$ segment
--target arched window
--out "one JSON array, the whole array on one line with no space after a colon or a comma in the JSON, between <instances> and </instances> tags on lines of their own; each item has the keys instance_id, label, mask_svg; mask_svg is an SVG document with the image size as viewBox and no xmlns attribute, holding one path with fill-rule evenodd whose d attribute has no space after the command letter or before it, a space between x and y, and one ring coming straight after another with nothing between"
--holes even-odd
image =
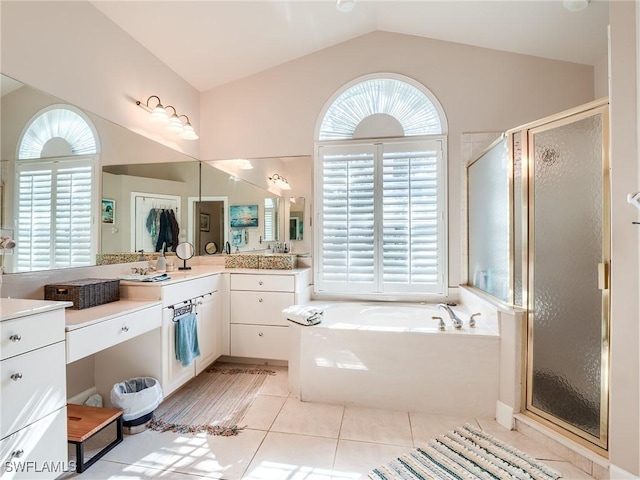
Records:
<instances>
[{"instance_id":1,"label":"arched window","mask_svg":"<svg viewBox=\"0 0 640 480\"><path fill-rule=\"evenodd\" d=\"M427 294L444 295L447 287L446 252L446 145L447 124L443 109L433 94L417 82L398 75L381 74L361 78L342 88L326 103L316 128L315 189L318 226L316 230L316 293L361 296L415 296Z\"/></svg>"},{"instance_id":2,"label":"arched window","mask_svg":"<svg viewBox=\"0 0 640 480\"><path fill-rule=\"evenodd\" d=\"M89 119L80 111L68 105L53 105L37 113L26 126L18 143L16 167L16 231L16 247L13 270L20 272L92 265L95 261L97 237L97 227L94 223L97 201L96 169L98 148L97 135Z\"/></svg>"}]
</instances>

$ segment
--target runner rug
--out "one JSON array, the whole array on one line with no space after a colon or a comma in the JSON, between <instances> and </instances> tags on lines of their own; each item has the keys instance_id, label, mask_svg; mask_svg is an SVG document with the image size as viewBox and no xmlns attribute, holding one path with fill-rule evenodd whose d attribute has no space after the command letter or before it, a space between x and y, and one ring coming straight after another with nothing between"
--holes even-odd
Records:
<instances>
[{"instance_id":1,"label":"runner rug","mask_svg":"<svg viewBox=\"0 0 640 480\"><path fill-rule=\"evenodd\" d=\"M475 480L516 479L555 480L562 477L561 473L475 427L467 424L433 440L424 448L416 448L392 461L371 471L368 478L375 480L406 480L410 479L431 480Z\"/></svg>"},{"instance_id":2,"label":"runner rug","mask_svg":"<svg viewBox=\"0 0 640 480\"><path fill-rule=\"evenodd\" d=\"M203 432L213 435L231 436L237 435L244 427L237 426L253 402L268 375L275 375L275 371L257 368L227 368L211 367L186 384L161 403L154 413L148 428L162 432L194 433Z\"/></svg>"}]
</instances>

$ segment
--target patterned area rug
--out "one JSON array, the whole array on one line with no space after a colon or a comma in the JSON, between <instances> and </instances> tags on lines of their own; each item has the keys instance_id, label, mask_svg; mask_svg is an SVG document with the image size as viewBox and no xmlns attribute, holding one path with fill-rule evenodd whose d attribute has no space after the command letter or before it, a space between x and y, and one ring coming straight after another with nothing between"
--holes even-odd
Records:
<instances>
[{"instance_id":1,"label":"patterned area rug","mask_svg":"<svg viewBox=\"0 0 640 480\"><path fill-rule=\"evenodd\" d=\"M432 441L424 448L417 448L380 467L369 472L369 478L375 480L406 480L410 479L457 480L473 480L477 479L488 480L502 479L507 480L516 479L555 480L563 476L557 471L475 427L467 424Z\"/></svg>"},{"instance_id":2,"label":"patterned area rug","mask_svg":"<svg viewBox=\"0 0 640 480\"><path fill-rule=\"evenodd\" d=\"M268 375L275 375L275 371L256 368L226 368L210 367L162 402L155 412L148 428L163 432L193 433L204 432L213 435L231 436L236 435L245 427L238 427L239 423L253 402Z\"/></svg>"}]
</instances>

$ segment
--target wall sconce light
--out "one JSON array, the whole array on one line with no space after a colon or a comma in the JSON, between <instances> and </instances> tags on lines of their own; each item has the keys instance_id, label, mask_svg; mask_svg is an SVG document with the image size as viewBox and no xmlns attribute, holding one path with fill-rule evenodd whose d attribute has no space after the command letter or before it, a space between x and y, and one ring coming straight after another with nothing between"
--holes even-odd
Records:
<instances>
[{"instance_id":1,"label":"wall sconce light","mask_svg":"<svg viewBox=\"0 0 640 480\"><path fill-rule=\"evenodd\" d=\"M291 187L285 177L280 176L277 172L270 177L269 178L274 184L282 190L291 190Z\"/></svg>"},{"instance_id":2,"label":"wall sconce light","mask_svg":"<svg viewBox=\"0 0 640 480\"><path fill-rule=\"evenodd\" d=\"M236 159L236 164L239 169L246 170L250 170L254 168L250 160L246 159Z\"/></svg>"},{"instance_id":3,"label":"wall sconce light","mask_svg":"<svg viewBox=\"0 0 640 480\"><path fill-rule=\"evenodd\" d=\"M136 101L136 104L150 113L150 120L155 123L166 124L166 128L174 133L178 134L182 139L189 140L195 140L199 138L190 122L189 118L185 115L178 115L176 110L172 105L163 106L159 97L155 95L151 95L144 104L140 101ZM150 101L154 98L158 100L154 107ZM172 109L174 113L170 116L167 109ZM185 118L186 122L184 124L181 117Z\"/></svg>"}]
</instances>

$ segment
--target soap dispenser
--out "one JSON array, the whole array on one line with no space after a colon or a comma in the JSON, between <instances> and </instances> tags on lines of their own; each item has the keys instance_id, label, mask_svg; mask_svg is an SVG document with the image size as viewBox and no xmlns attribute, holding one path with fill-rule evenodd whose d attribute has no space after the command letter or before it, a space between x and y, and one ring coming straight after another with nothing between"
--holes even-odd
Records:
<instances>
[{"instance_id":1,"label":"soap dispenser","mask_svg":"<svg viewBox=\"0 0 640 480\"><path fill-rule=\"evenodd\" d=\"M156 264L156 268L157 272L161 272L162 273L166 272L166 268L165 249L165 245L164 241L162 247L161 251L161 255L157 260Z\"/></svg>"}]
</instances>

